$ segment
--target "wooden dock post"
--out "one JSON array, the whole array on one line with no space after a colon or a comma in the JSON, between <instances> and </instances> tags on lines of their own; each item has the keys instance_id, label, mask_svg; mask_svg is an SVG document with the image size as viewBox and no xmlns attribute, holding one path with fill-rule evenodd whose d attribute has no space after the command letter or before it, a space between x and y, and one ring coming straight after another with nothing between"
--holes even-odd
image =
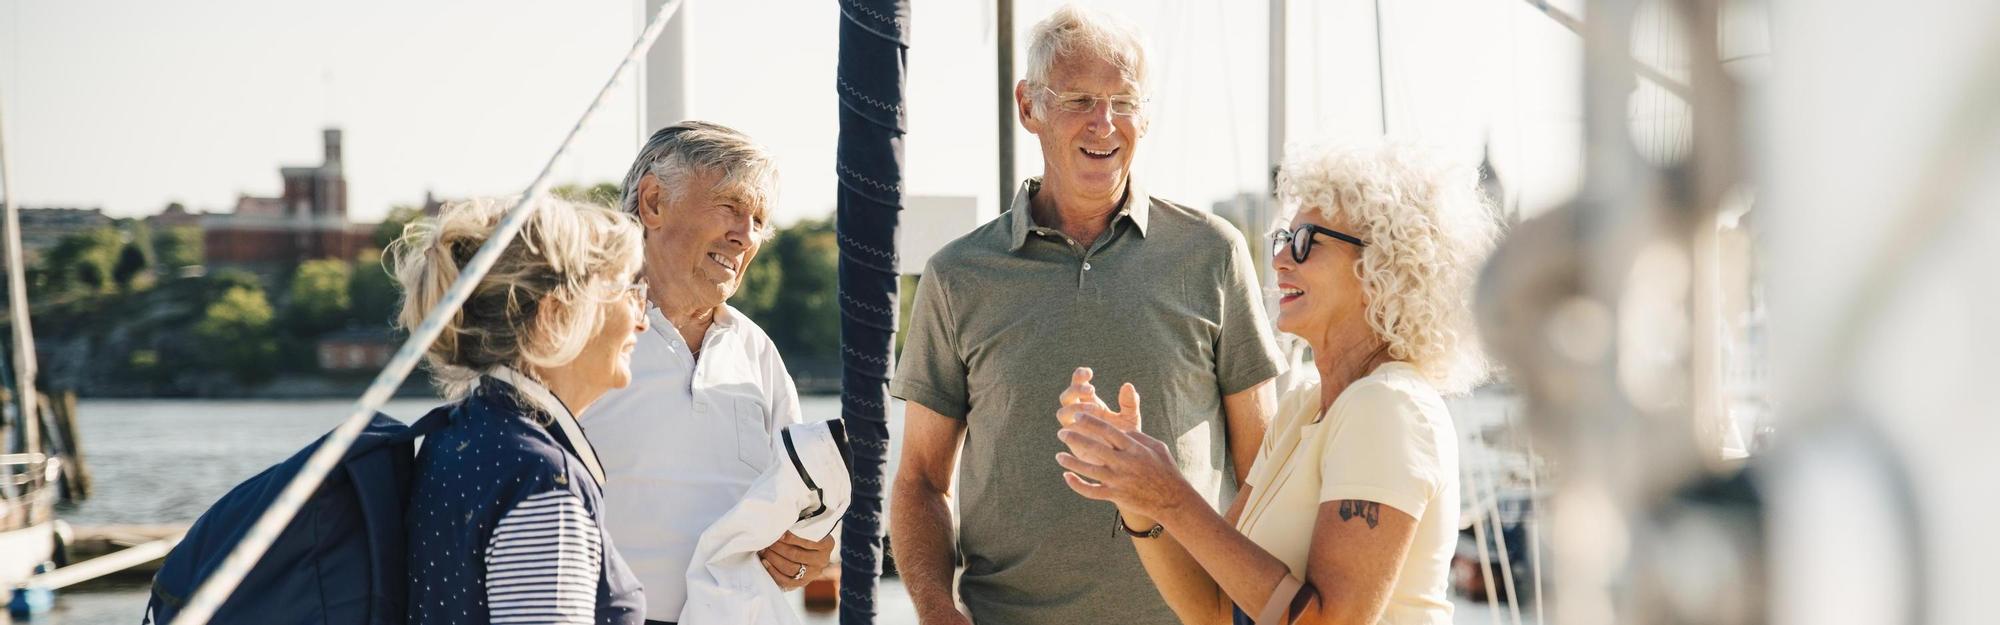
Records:
<instances>
[{"instance_id":1,"label":"wooden dock post","mask_svg":"<svg viewBox=\"0 0 2000 625\"><path fill-rule=\"evenodd\" d=\"M10 452L15 425L15 419L8 418L4 410L0 410L0 453ZM0 388L0 403L12 405L11 390L4 388Z\"/></svg>"},{"instance_id":2,"label":"wooden dock post","mask_svg":"<svg viewBox=\"0 0 2000 625\"><path fill-rule=\"evenodd\" d=\"M65 495L69 501L80 501L89 497L92 490L92 479L80 445L77 422L77 394L73 391L62 391L52 398L44 394L39 405L45 407L44 417L51 419L48 427L50 432L55 435L54 442L49 448L52 455L58 455L64 458L64 470L61 475Z\"/></svg>"}]
</instances>

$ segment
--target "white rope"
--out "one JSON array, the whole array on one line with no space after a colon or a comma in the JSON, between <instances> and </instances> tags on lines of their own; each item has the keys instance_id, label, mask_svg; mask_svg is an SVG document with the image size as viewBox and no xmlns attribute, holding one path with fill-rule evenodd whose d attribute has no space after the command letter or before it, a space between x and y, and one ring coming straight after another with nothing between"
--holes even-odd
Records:
<instances>
[{"instance_id":1,"label":"white rope","mask_svg":"<svg viewBox=\"0 0 2000 625\"><path fill-rule=\"evenodd\" d=\"M351 414L330 434L231 553L197 591L171 625L201 625L207 623L337 463L373 415L414 368L417 361L441 332L444 320L454 315L538 205L530 201L547 193L550 176L590 118L606 100L627 69L649 49L681 4L681 0L669 0L656 14L525 192L521 194L500 224L467 264L443 300L436 304L356 403Z\"/></svg>"}]
</instances>

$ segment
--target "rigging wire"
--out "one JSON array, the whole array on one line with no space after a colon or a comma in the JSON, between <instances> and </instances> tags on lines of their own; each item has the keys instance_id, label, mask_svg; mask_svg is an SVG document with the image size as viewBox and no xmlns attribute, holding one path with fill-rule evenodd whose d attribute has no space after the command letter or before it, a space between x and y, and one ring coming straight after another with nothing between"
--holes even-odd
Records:
<instances>
[{"instance_id":1,"label":"rigging wire","mask_svg":"<svg viewBox=\"0 0 2000 625\"><path fill-rule=\"evenodd\" d=\"M1483 520L1476 518L1485 508L1478 503L1479 491L1475 488L1472 492L1474 504L1472 508L1475 518L1472 527L1474 533L1475 549L1479 565L1479 577L1484 584L1485 596L1490 605L1499 595L1491 571L1491 563L1487 546L1487 534L1486 525ZM1461 492L1471 481L1472 472L1461 462L1459 469ZM1492 625L1501 625L1498 609L1490 610Z\"/></svg>"},{"instance_id":2,"label":"rigging wire","mask_svg":"<svg viewBox=\"0 0 2000 625\"><path fill-rule=\"evenodd\" d=\"M1490 459L1488 470L1477 474L1479 486L1486 496L1486 517L1492 528L1493 543L1500 565L1504 597L1513 625L1521 625L1521 616L1515 582L1512 571L1512 562L1506 543L1504 525L1499 512L1499 503L1494 474L1500 471L1500 459L1489 443L1482 452ZM1496 597L1488 600L1500 599Z\"/></svg>"},{"instance_id":3,"label":"rigging wire","mask_svg":"<svg viewBox=\"0 0 2000 625\"><path fill-rule=\"evenodd\" d=\"M442 332L444 321L452 317L540 204L534 201L547 193L551 176L586 124L602 106L627 70L648 51L683 1L667 0L588 106L527 189L517 198L498 226L463 269L459 277L356 402L350 415L324 439L291 481L195 593L172 625L200 625L206 623L223 604L339 461L376 412L412 370L420 357Z\"/></svg>"},{"instance_id":4,"label":"rigging wire","mask_svg":"<svg viewBox=\"0 0 2000 625\"><path fill-rule=\"evenodd\" d=\"M1655 68L1631 59L1628 51L1625 57L1625 62L1633 73L1652 82L1685 101L1689 98L1690 88L1684 83L1672 78ZM1580 37L1584 36L1582 20L1567 13L1543 0L1523 0L1553 21Z\"/></svg>"},{"instance_id":5,"label":"rigging wire","mask_svg":"<svg viewBox=\"0 0 2000 625\"><path fill-rule=\"evenodd\" d=\"M1523 516L1529 551L1530 574L1533 585L1534 615L1535 622L1539 624L1549 623L1544 612L1545 599L1541 561L1541 541L1539 531L1539 523L1535 518L1541 511L1538 480L1541 465L1534 450L1532 436L1523 437L1527 463L1529 514ZM1510 429L1519 427L1514 417L1516 411L1509 409L1505 413Z\"/></svg>"}]
</instances>

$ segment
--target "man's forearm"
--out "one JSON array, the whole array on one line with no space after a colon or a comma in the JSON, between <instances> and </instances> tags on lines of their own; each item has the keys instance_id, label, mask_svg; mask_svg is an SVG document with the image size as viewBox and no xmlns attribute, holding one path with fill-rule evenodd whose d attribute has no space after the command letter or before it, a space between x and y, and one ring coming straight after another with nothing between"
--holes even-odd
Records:
<instances>
[{"instance_id":1,"label":"man's forearm","mask_svg":"<svg viewBox=\"0 0 2000 625\"><path fill-rule=\"evenodd\" d=\"M896 486L891 512L892 538L897 568L922 622L936 622L933 616L944 611L957 612L954 589L953 530L948 494L926 485L899 481Z\"/></svg>"},{"instance_id":2,"label":"man's forearm","mask_svg":"<svg viewBox=\"0 0 2000 625\"><path fill-rule=\"evenodd\" d=\"M1224 397L1224 402L1228 450L1233 468L1234 476L1239 484L1245 481L1265 437L1277 404L1275 380L1267 380L1242 391Z\"/></svg>"}]
</instances>

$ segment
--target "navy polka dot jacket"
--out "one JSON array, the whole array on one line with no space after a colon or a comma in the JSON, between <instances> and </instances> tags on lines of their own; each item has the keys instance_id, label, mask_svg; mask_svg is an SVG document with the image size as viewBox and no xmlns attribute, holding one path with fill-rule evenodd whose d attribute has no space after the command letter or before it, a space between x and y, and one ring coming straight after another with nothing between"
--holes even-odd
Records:
<instances>
[{"instance_id":1,"label":"navy polka dot jacket","mask_svg":"<svg viewBox=\"0 0 2000 625\"><path fill-rule=\"evenodd\" d=\"M558 427L545 427L548 417L507 383L488 377L450 413L450 424L426 440L418 457L407 513L409 594L408 615L411 624L535 622L642 625L645 610L639 582L616 552L609 535L603 532L601 490Z\"/></svg>"}]
</instances>

